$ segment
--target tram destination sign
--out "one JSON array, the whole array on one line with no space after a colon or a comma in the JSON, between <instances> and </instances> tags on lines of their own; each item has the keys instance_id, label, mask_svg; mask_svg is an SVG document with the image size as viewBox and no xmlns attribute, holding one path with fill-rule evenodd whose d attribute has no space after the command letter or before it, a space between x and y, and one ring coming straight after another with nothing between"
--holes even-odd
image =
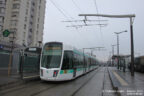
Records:
<instances>
[{"instance_id":1,"label":"tram destination sign","mask_svg":"<svg viewBox=\"0 0 144 96\"><path fill-rule=\"evenodd\" d=\"M46 50L61 50L63 48L59 47L50 47L46 46L45 49Z\"/></svg>"}]
</instances>

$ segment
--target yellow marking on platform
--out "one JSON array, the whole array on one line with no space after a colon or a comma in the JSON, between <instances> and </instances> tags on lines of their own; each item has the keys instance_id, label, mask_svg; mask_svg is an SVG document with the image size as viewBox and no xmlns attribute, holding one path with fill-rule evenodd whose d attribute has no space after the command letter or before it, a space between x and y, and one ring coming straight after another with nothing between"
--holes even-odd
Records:
<instances>
[{"instance_id":1,"label":"yellow marking on platform","mask_svg":"<svg viewBox=\"0 0 144 96\"><path fill-rule=\"evenodd\" d=\"M123 79L115 72L113 70L113 74L114 74L121 84L121 85L125 86L128 86L128 83Z\"/></svg>"},{"instance_id":2,"label":"yellow marking on platform","mask_svg":"<svg viewBox=\"0 0 144 96\"><path fill-rule=\"evenodd\" d=\"M34 77L38 77L40 75L34 75L36 76L31 76L23 77L23 79L33 78Z\"/></svg>"}]
</instances>

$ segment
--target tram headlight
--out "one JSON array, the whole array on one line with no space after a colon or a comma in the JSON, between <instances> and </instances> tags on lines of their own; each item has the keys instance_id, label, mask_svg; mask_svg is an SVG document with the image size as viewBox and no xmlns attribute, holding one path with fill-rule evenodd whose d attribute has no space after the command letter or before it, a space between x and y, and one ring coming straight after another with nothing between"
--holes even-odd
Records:
<instances>
[{"instance_id":1,"label":"tram headlight","mask_svg":"<svg viewBox=\"0 0 144 96\"><path fill-rule=\"evenodd\" d=\"M57 77L57 75L59 71L60 70L54 70L53 77Z\"/></svg>"}]
</instances>

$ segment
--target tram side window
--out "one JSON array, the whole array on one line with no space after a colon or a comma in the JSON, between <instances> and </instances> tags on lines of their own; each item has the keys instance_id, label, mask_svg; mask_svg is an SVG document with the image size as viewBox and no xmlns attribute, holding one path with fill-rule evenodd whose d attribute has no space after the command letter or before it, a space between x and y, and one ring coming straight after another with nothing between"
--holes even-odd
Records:
<instances>
[{"instance_id":1,"label":"tram side window","mask_svg":"<svg viewBox=\"0 0 144 96\"><path fill-rule=\"evenodd\" d=\"M81 55L79 55L79 66L77 67L81 68L84 67L83 64L84 66L83 61L83 56Z\"/></svg>"},{"instance_id":2,"label":"tram side window","mask_svg":"<svg viewBox=\"0 0 144 96\"><path fill-rule=\"evenodd\" d=\"M78 62L77 58L77 54L74 53L73 58L73 67L76 68L77 68L77 64Z\"/></svg>"},{"instance_id":3,"label":"tram side window","mask_svg":"<svg viewBox=\"0 0 144 96\"><path fill-rule=\"evenodd\" d=\"M92 57L91 62L92 62L91 65L92 65L96 64L94 63L94 59Z\"/></svg>"},{"instance_id":4,"label":"tram side window","mask_svg":"<svg viewBox=\"0 0 144 96\"><path fill-rule=\"evenodd\" d=\"M78 68L79 64L79 55L75 53L74 52L74 56L73 60L74 64L74 68Z\"/></svg>"},{"instance_id":5,"label":"tram side window","mask_svg":"<svg viewBox=\"0 0 144 96\"><path fill-rule=\"evenodd\" d=\"M65 51L64 54L63 62L62 66L62 70L67 69L72 69L73 65L73 60L72 56L73 58L72 53L73 52Z\"/></svg>"},{"instance_id":6,"label":"tram side window","mask_svg":"<svg viewBox=\"0 0 144 96\"><path fill-rule=\"evenodd\" d=\"M87 68L89 66L88 62L88 58L86 56L85 59L85 63Z\"/></svg>"},{"instance_id":7,"label":"tram side window","mask_svg":"<svg viewBox=\"0 0 144 96\"><path fill-rule=\"evenodd\" d=\"M88 65L90 68L90 62L91 64L89 57L88 59Z\"/></svg>"},{"instance_id":8,"label":"tram side window","mask_svg":"<svg viewBox=\"0 0 144 96\"><path fill-rule=\"evenodd\" d=\"M91 61L92 59L92 66L97 64L95 62L95 61L92 57Z\"/></svg>"},{"instance_id":9,"label":"tram side window","mask_svg":"<svg viewBox=\"0 0 144 96\"><path fill-rule=\"evenodd\" d=\"M84 67L83 56L78 54L74 53L74 59L73 57L74 64L74 68L80 68Z\"/></svg>"}]
</instances>

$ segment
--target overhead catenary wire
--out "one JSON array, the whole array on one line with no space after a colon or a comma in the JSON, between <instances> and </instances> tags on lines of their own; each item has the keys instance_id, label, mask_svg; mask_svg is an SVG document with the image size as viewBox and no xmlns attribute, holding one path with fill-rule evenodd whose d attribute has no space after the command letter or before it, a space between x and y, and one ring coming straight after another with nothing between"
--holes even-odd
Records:
<instances>
[{"instance_id":1,"label":"overhead catenary wire","mask_svg":"<svg viewBox=\"0 0 144 96\"><path fill-rule=\"evenodd\" d=\"M81 31L77 29L80 28L85 25L80 26L82 25L78 26L80 25L76 26L78 25L73 25L71 26L65 26L68 27L75 27L77 32L78 32L79 35L81 35L79 31ZM84 13L74 0L72 0L73 3L76 7L81 13ZM83 20L75 20L71 21L66 21L67 22L82 22L80 21L85 22L84 20ZM85 41L85 39L82 35L81 38L83 38ZM87 40L89 40L88 38ZM88 43L90 43L89 41ZM65 22L65 21L64 21L64 22Z\"/></svg>"},{"instance_id":2,"label":"overhead catenary wire","mask_svg":"<svg viewBox=\"0 0 144 96\"><path fill-rule=\"evenodd\" d=\"M64 9L61 8L59 8L60 6L58 7L58 4L56 4L53 0L50 0L50 1L57 9L67 20L75 19L69 15ZM73 25L73 23L72 22L70 22L71 25ZM65 13L67 13L67 15ZM67 15L68 15L68 16Z\"/></svg>"},{"instance_id":3,"label":"overhead catenary wire","mask_svg":"<svg viewBox=\"0 0 144 96\"><path fill-rule=\"evenodd\" d=\"M97 4L96 0L94 0L95 8L96 8L96 12L99 13Z\"/></svg>"},{"instance_id":4,"label":"overhead catenary wire","mask_svg":"<svg viewBox=\"0 0 144 96\"><path fill-rule=\"evenodd\" d=\"M72 19L74 18L70 16L68 17L65 13L67 11L63 12L64 10L64 9L57 7L59 6L55 4L57 3L53 2L53 0L50 0L50 1L57 9L66 19L70 21L69 18L70 17ZM69 23L73 26L72 22ZM79 31L77 29L76 27L76 31ZM79 35L79 32L78 33Z\"/></svg>"},{"instance_id":5,"label":"overhead catenary wire","mask_svg":"<svg viewBox=\"0 0 144 96\"><path fill-rule=\"evenodd\" d=\"M78 28L82 27L83 26L88 26L97 25L101 25L99 26L104 25L105 26L107 24L93 24L89 25L85 24L87 25L78 25L66 26L69 27L75 27L77 32L80 34L78 30ZM73 3L76 7L81 13L84 13L74 0L72 0ZM66 21L67 22L78 22L82 21L86 23L85 20L74 20L72 21ZM100 21L98 20L86 20L90 22L96 21ZM103 21L108 21L106 20L100 20ZM83 39L85 38L83 37L82 37ZM65 22L65 21L64 21L64 22Z\"/></svg>"},{"instance_id":6,"label":"overhead catenary wire","mask_svg":"<svg viewBox=\"0 0 144 96\"><path fill-rule=\"evenodd\" d=\"M103 27L107 25L108 24L89 24L85 25L78 25L66 26L67 27L77 27L88 26L99 25Z\"/></svg>"},{"instance_id":7,"label":"overhead catenary wire","mask_svg":"<svg viewBox=\"0 0 144 96\"><path fill-rule=\"evenodd\" d=\"M71 21L61 21L64 22L84 22L82 21L89 22L95 22L99 21L104 22L109 20L73 20Z\"/></svg>"},{"instance_id":8,"label":"overhead catenary wire","mask_svg":"<svg viewBox=\"0 0 144 96\"><path fill-rule=\"evenodd\" d=\"M49 0L57 9L64 17L68 19L68 18L62 10L58 7L57 6L52 0Z\"/></svg>"},{"instance_id":9,"label":"overhead catenary wire","mask_svg":"<svg viewBox=\"0 0 144 96\"><path fill-rule=\"evenodd\" d=\"M81 9L76 3L74 0L72 0L73 3L81 13L84 13Z\"/></svg>"},{"instance_id":10,"label":"overhead catenary wire","mask_svg":"<svg viewBox=\"0 0 144 96\"><path fill-rule=\"evenodd\" d=\"M99 28L102 41L102 46L105 46L103 36L102 27L100 26ZM99 15L99 8L98 10L97 0L94 0L95 7L97 15L98 13ZM98 15L99 25L101 22L100 21L100 17ZM103 55L103 57L104 57L104 56Z\"/></svg>"},{"instance_id":11,"label":"overhead catenary wire","mask_svg":"<svg viewBox=\"0 0 144 96\"><path fill-rule=\"evenodd\" d=\"M63 12L67 14L67 15L70 19L74 19L70 14L59 5L57 3L57 7L58 5L59 7ZM56 3L55 2L55 4L56 4Z\"/></svg>"},{"instance_id":12,"label":"overhead catenary wire","mask_svg":"<svg viewBox=\"0 0 144 96\"><path fill-rule=\"evenodd\" d=\"M99 14L98 6L97 5L97 1L95 0L94 1L96 12L98 14ZM100 25L100 32L103 43L103 47L104 46L104 42L102 30ZM99 24L100 24L100 17L98 15Z\"/></svg>"},{"instance_id":13,"label":"overhead catenary wire","mask_svg":"<svg viewBox=\"0 0 144 96\"><path fill-rule=\"evenodd\" d=\"M66 14L67 12L63 9L57 4L53 0L50 0L50 1L56 8L68 20L70 21L70 19L73 19L73 17L71 17L69 14ZM80 34L78 30L78 27L76 27L76 30L80 36ZM69 23L73 26L72 22ZM69 15L69 16L68 15ZM83 37L82 37L83 38Z\"/></svg>"}]
</instances>

